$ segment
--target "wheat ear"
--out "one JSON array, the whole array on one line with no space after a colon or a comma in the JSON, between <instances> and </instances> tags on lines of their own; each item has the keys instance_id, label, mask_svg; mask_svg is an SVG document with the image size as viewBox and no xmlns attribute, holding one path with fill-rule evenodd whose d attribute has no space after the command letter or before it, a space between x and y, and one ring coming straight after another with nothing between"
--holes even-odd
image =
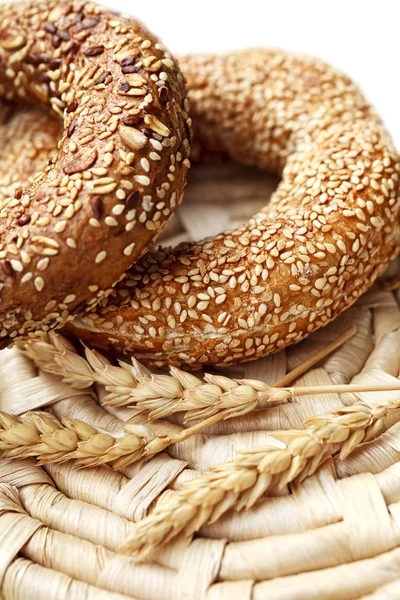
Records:
<instances>
[{"instance_id":1,"label":"wheat ear","mask_svg":"<svg viewBox=\"0 0 400 600\"><path fill-rule=\"evenodd\" d=\"M117 434L98 429L78 420L62 417L60 422L52 414L44 412L29 412L22 419L0 411L0 455L6 458L22 459L29 457L36 458L39 465L61 463L74 459L76 468L86 468L109 464L116 470L127 466L143 458L152 456L161 452L171 445L179 443L202 431L219 420L219 414L183 430L178 433L164 436L156 435L147 426L125 422L122 433Z\"/></svg>"},{"instance_id":2,"label":"wheat ear","mask_svg":"<svg viewBox=\"0 0 400 600\"><path fill-rule=\"evenodd\" d=\"M313 394L363 392L396 390L400 389L400 382L392 384L297 387L281 387L299 376L355 334L356 328L352 327L323 350L318 352L307 361L286 375L272 387L261 381L248 379L236 380L220 375L204 374L204 382L193 375L171 366L170 375L154 375L132 357L132 364L120 361L118 366L111 365L109 361L97 351L85 348L85 357L79 355L70 343L56 333L50 333L46 339L32 341L25 345L24 351L41 369L59 376L65 381L78 388L90 387L94 382L103 385L109 393L103 400L104 405L123 406L132 404L148 413L150 420L162 418L181 411L186 411L186 421L205 419L208 426L222 419L241 416L255 409L276 401L284 401L294 397Z\"/></svg>"},{"instance_id":3,"label":"wheat ear","mask_svg":"<svg viewBox=\"0 0 400 600\"><path fill-rule=\"evenodd\" d=\"M342 460L349 455L359 444L375 437L380 431L387 413L400 407L400 400L396 402L384 402L373 408L358 404L324 415L314 417L306 421L307 429L278 432L271 435L280 442L281 447L273 446L257 447L241 453L237 459L214 468L201 477L183 485L179 491L173 492L158 504L150 515L136 525L133 533L120 548L120 552L133 555L137 561L148 559L156 549L179 535L189 537L205 524L214 522L233 507L238 511L250 508L273 484L282 487L295 480L301 480L313 474L321 463L329 456L339 453Z\"/></svg>"},{"instance_id":4,"label":"wheat ear","mask_svg":"<svg viewBox=\"0 0 400 600\"><path fill-rule=\"evenodd\" d=\"M51 463L62 463L74 459L76 468L94 467L105 464L109 464L115 469L123 468L145 457L151 456L162 451L171 444L179 441L180 434L173 436L155 436L147 426L126 423L121 434L111 434L105 431L97 429L81 421L64 418L60 422L48 413L28 413L24 418L19 418L0 412L0 454L6 458L22 459L29 457L33 457L37 459L39 466Z\"/></svg>"},{"instance_id":5,"label":"wheat ear","mask_svg":"<svg viewBox=\"0 0 400 600\"><path fill-rule=\"evenodd\" d=\"M280 387L291 382L354 335L356 329L352 327L333 342L285 376L272 387L261 381L245 379L236 380L220 375L206 374L203 381L190 374L171 367L171 375L153 375L133 358L131 364L120 361L119 366L113 366L106 358L96 351L85 348L85 357L79 355L70 343L60 336L54 333L49 334L46 339L32 341L24 346L25 354L30 358L42 369L61 377L76 388L84 388L96 383L103 385L109 393L104 400L104 404L120 406L134 404L138 408L148 412L150 419L157 419L182 411L186 411L186 420L207 419L214 415L221 414L221 419L239 416L266 405L272 401L281 401L297 396L312 394L372 391L385 391L399 388L400 384L368 386L331 386L299 388L286 388Z\"/></svg>"}]
</instances>

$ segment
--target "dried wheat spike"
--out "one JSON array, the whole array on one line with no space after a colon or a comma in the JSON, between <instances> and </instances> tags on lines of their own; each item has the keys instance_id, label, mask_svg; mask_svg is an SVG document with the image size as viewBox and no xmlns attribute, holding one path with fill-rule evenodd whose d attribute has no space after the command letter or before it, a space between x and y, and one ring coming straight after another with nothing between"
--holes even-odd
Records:
<instances>
[{"instance_id":1,"label":"dried wheat spike","mask_svg":"<svg viewBox=\"0 0 400 600\"><path fill-rule=\"evenodd\" d=\"M118 366L114 366L99 352L85 348L85 357L80 356L71 344L52 331L48 336L24 344L23 349L26 355L42 370L59 376L66 382L77 388L85 388L97 383L103 385L109 393L104 400L105 405L121 406L133 404L149 412L150 419L157 419L181 411L188 411L187 419L206 418L228 408L227 416L238 416L250 411L258 405L261 399L276 400L290 397L290 393L276 391L261 381L238 382L223 376L205 375L205 382L194 376L172 367L170 375L154 375L132 357L132 364L120 361ZM262 397L258 392L266 392Z\"/></svg>"},{"instance_id":2,"label":"dried wheat spike","mask_svg":"<svg viewBox=\"0 0 400 600\"><path fill-rule=\"evenodd\" d=\"M76 388L84 388L96 383L103 385L109 393L103 401L105 405L119 406L132 405L147 412L150 420L162 418L177 412L186 411L186 420L208 419L219 414L221 419L241 416L255 409L265 406L272 401L285 401L296 396L319 393L373 391L400 389L400 384L361 386L330 386L301 388L297 387L282 388L277 386L272 387L261 381L248 379L236 380L220 375L204 374L205 382L193 375L171 366L170 375L154 375L132 357L132 364L120 361L118 366L114 366L99 352L85 348L85 357L80 356L69 342L56 333L50 333L47 337L26 343L24 347L25 354L43 370L59 376ZM339 341L344 341L354 334L354 328L326 348L326 352L337 346Z\"/></svg>"},{"instance_id":3,"label":"dried wheat spike","mask_svg":"<svg viewBox=\"0 0 400 600\"><path fill-rule=\"evenodd\" d=\"M311 418L306 423L306 430L296 430L279 432L271 435L281 443L281 447L273 446L257 447L241 453L236 460L219 466L197 479L184 484L181 490L172 493L159 503L151 514L136 525L133 533L120 548L121 553L132 554L139 561L149 558L156 549L179 535L189 537L205 524L214 522L234 506L236 510L249 509L273 484L283 487L296 479L301 480L312 474L327 457L339 453L342 460L360 443L376 436L382 428L384 418L389 411L400 407L400 399L397 403L383 402L372 409L363 405L354 405L326 415Z\"/></svg>"},{"instance_id":4,"label":"dried wheat spike","mask_svg":"<svg viewBox=\"0 0 400 600\"><path fill-rule=\"evenodd\" d=\"M137 461L146 456L150 456L164 450L171 442L171 438L155 436L146 426L131 424L125 424L123 433L117 437L106 432L98 430L81 421L63 418L61 423L48 413L40 413L30 412L23 418L19 418L0 412L0 454L6 458L22 459L29 457L35 457L40 465L52 463L62 463L74 459L76 468L94 467L105 464L110 464L115 470L124 467Z\"/></svg>"}]
</instances>

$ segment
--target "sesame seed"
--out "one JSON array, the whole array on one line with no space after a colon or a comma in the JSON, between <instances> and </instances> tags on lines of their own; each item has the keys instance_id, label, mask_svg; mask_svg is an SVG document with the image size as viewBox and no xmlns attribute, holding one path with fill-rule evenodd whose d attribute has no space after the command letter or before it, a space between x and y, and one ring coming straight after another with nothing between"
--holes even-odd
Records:
<instances>
[{"instance_id":1,"label":"sesame seed","mask_svg":"<svg viewBox=\"0 0 400 600\"><path fill-rule=\"evenodd\" d=\"M154 139L150 139L150 142L154 149L158 151L162 151L163 150L163 146L162 145L158 140Z\"/></svg>"},{"instance_id":2,"label":"sesame seed","mask_svg":"<svg viewBox=\"0 0 400 600\"><path fill-rule=\"evenodd\" d=\"M54 231L57 233L63 233L67 225L67 221L65 220L61 220L63 221L59 221L54 227Z\"/></svg>"},{"instance_id":3,"label":"sesame seed","mask_svg":"<svg viewBox=\"0 0 400 600\"><path fill-rule=\"evenodd\" d=\"M150 185L150 181L149 177L142 175L136 175L134 178L137 183L144 186L148 186Z\"/></svg>"},{"instance_id":4,"label":"sesame seed","mask_svg":"<svg viewBox=\"0 0 400 600\"><path fill-rule=\"evenodd\" d=\"M43 278L41 277L36 277L34 281L34 284L37 291L40 292L44 289L45 283Z\"/></svg>"},{"instance_id":5,"label":"sesame seed","mask_svg":"<svg viewBox=\"0 0 400 600\"><path fill-rule=\"evenodd\" d=\"M124 200L126 197L126 192L124 190L120 189L118 189L116 193L116 196L118 200Z\"/></svg>"},{"instance_id":6,"label":"sesame seed","mask_svg":"<svg viewBox=\"0 0 400 600\"><path fill-rule=\"evenodd\" d=\"M76 249L77 247L75 240L72 238L67 238L66 242L67 246L73 249Z\"/></svg>"},{"instance_id":7,"label":"sesame seed","mask_svg":"<svg viewBox=\"0 0 400 600\"><path fill-rule=\"evenodd\" d=\"M95 259L95 263L98 264L102 262L106 259L107 255L107 253L106 251L102 251L98 253Z\"/></svg>"},{"instance_id":8,"label":"sesame seed","mask_svg":"<svg viewBox=\"0 0 400 600\"><path fill-rule=\"evenodd\" d=\"M114 217L108 216L105 218L105 222L107 226L112 227L118 226L118 222Z\"/></svg>"},{"instance_id":9,"label":"sesame seed","mask_svg":"<svg viewBox=\"0 0 400 600\"><path fill-rule=\"evenodd\" d=\"M315 287L319 290L323 289L325 286L327 282L326 278L318 278L315 283Z\"/></svg>"},{"instance_id":10,"label":"sesame seed","mask_svg":"<svg viewBox=\"0 0 400 600\"><path fill-rule=\"evenodd\" d=\"M50 260L48 257L47 257L38 261L37 265L37 269L40 271L44 271L48 268Z\"/></svg>"},{"instance_id":11,"label":"sesame seed","mask_svg":"<svg viewBox=\"0 0 400 600\"><path fill-rule=\"evenodd\" d=\"M121 204L118 204L114 206L112 210L113 214L117 216L121 215L124 211L125 209L125 205Z\"/></svg>"},{"instance_id":12,"label":"sesame seed","mask_svg":"<svg viewBox=\"0 0 400 600\"><path fill-rule=\"evenodd\" d=\"M150 170L150 164L147 158L142 158L140 162L142 168L148 173Z\"/></svg>"},{"instance_id":13,"label":"sesame seed","mask_svg":"<svg viewBox=\"0 0 400 600\"><path fill-rule=\"evenodd\" d=\"M207 301L202 301L197 304L197 309L201 311L203 311L207 309L209 302Z\"/></svg>"},{"instance_id":14,"label":"sesame seed","mask_svg":"<svg viewBox=\"0 0 400 600\"><path fill-rule=\"evenodd\" d=\"M134 242L124 249L124 253L126 256L130 256L132 253L135 246Z\"/></svg>"},{"instance_id":15,"label":"sesame seed","mask_svg":"<svg viewBox=\"0 0 400 600\"><path fill-rule=\"evenodd\" d=\"M18 272L22 272L24 267L23 266L22 262L21 262L17 260L13 259L9 262L11 262L11 265L14 271Z\"/></svg>"}]
</instances>

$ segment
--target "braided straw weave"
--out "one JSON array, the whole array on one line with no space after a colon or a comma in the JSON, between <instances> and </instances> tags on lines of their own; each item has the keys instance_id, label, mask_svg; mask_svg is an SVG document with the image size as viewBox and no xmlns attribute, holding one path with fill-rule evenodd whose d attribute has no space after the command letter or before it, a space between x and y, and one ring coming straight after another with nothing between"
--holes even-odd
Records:
<instances>
[{"instance_id":1,"label":"braided straw weave","mask_svg":"<svg viewBox=\"0 0 400 600\"><path fill-rule=\"evenodd\" d=\"M256 600L400 598L400 292L398 288L399 263L394 264L385 279L332 324L295 347L258 361L209 374L158 373L153 377L138 364L114 366L90 350L80 357L58 337L0 354L0 596L6 600L108 600L130 598L141 600ZM256 210L276 182L255 171L222 165L194 168L185 202L164 235L173 243L189 237L195 239L237 223ZM330 393L306 393L311 386ZM229 199L229 214L223 201Z\"/></svg>"}]
</instances>

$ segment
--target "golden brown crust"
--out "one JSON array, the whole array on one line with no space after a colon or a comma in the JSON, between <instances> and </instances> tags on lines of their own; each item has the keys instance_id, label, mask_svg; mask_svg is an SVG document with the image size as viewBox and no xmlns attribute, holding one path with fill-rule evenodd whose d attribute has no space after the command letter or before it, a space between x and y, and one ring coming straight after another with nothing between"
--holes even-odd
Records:
<instances>
[{"instance_id":1,"label":"golden brown crust","mask_svg":"<svg viewBox=\"0 0 400 600\"><path fill-rule=\"evenodd\" d=\"M195 56L182 59L181 65L188 82L194 128L203 150L225 152L235 160L282 173L282 180L269 205L242 227L201 242L150 252L136 265L97 310L68 326L69 332L92 344L135 356L155 365L170 363L194 368L210 363L223 365L258 358L302 339L312 331L326 324L348 307L371 285L400 247L399 214L399 158L381 122L354 84L347 78L320 61L275 51L254 50L235 53L228 56Z\"/></svg>"},{"instance_id":2,"label":"golden brown crust","mask_svg":"<svg viewBox=\"0 0 400 600\"><path fill-rule=\"evenodd\" d=\"M0 317L1 347L19 336L59 326L96 303L108 293L161 229L182 197L189 162L188 119L183 78L173 58L143 26L92 3L79 0L72 2L44 0L9 4L1 7L0 38L0 94L7 99L40 102L64 119L64 133L51 163L42 173L36 175L32 187L5 200L0 211Z\"/></svg>"}]
</instances>

